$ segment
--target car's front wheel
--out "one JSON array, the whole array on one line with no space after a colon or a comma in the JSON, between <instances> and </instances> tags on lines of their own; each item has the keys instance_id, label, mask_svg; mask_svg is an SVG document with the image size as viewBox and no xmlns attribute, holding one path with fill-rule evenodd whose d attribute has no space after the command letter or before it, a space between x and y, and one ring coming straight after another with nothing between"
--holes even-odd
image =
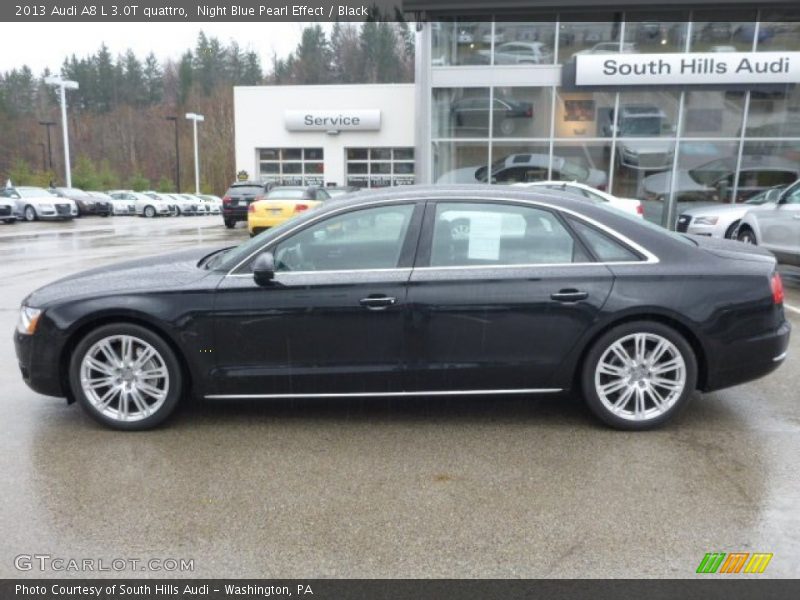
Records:
<instances>
[{"instance_id":1,"label":"car's front wheel","mask_svg":"<svg viewBox=\"0 0 800 600\"><path fill-rule=\"evenodd\" d=\"M619 429L634 430L650 429L664 424L686 405L695 389L697 380L697 361L691 346L677 331L661 323L644 321L637 321L614 327L599 338L589 352L583 365L581 381L585 399L592 412L607 424Z\"/></svg>"},{"instance_id":2,"label":"car's front wheel","mask_svg":"<svg viewBox=\"0 0 800 600\"><path fill-rule=\"evenodd\" d=\"M757 241L754 232L750 228L746 226L742 226L739 230L736 239L741 242L748 244L757 245Z\"/></svg>"},{"instance_id":3,"label":"car's front wheel","mask_svg":"<svg viewBox=\"0 0 800 600\"><path fill-rule=\"evenodd\" d=\"M156 211L154 207L149 205L144 208L143 213L146 218L152 218L156 216Z\"/></svg>"},{"instance_id":4,"label":"car's front wheel","mask_svg":"<svg viewBox=\"0 0 800 600\"><path fill-rule=\"evenodd\" d=\"M72 355L69 368L70 387L75 397L92 418L112 428L124 430L144 430L160 424L173 412L182 394L183 379L177 358L168 344L159 336L148 329L135 324L120 323L101 326L88 334L77 345Z\"/></svg>"},{"instance_id":5,"label":"car's front wheel","mask_svg":"<svg viewBox=\"0 0 800 600\"><path fill-rule=\"evenodd\" d=\"M27 205L24 210L23 214L26 221L31 222L35 221L39 218L34 207L30 205Z\"/></svg>"}]
</instances>

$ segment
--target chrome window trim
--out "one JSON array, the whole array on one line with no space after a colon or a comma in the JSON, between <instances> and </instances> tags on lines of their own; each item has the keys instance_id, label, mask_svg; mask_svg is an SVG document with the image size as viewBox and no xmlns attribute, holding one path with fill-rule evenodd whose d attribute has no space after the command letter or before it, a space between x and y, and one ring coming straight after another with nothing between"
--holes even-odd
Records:
<instances>
[{"instance_id":1,"label":"chrome window trim","mask_svg":"<svg viewBox=\"0 0 800 600\"><path fill-rule=\"evenodd\" d=\"M456 390L396 392L365 392L343 393L297 393L275 394L218 394L204 395L205 399L266 399L271 398L275 399L288 398L337 398L360 397L397 397L422 396L494 395L511 394L560 393L563 388L528 388L526 389L504 389L482 390Z\"/></svg>"},{"instance_id":2,"label":"chrome window trim","mask_svg":"<svg viewBox=\"0 0 800 600\"><path fill-rule=\"evenodd\" d=\"M444 202L469 203L479 203L483 201L494 201L515 204L525 204L548 209L577 218L603 231L625 245L641 254L646 259L637 261L574 263L528 264L512 265L491 265L440 267L414 267L419 270L440 269L473 269L478 268L487 269L537 267L559 267L596 265L607 266L656 264L661 261L656 255L617 231L593 219L571 209L560 207L543 201L489 196L476 198L390 198L365 201L361 203L349 205L336 210L319 215L290 229L248 255L227 272L226 277L235 277L239 276L253 277L248 273L235 273L239 268L265 249L269 245L273 245L300 229L313 224L322 219L358 208L366 208L391 203ZM341 273L383 271L402 271L408 268L396 269L361 269L330 271L310 271L280 272L283 273Z\"/></svg>"}]
</instances>

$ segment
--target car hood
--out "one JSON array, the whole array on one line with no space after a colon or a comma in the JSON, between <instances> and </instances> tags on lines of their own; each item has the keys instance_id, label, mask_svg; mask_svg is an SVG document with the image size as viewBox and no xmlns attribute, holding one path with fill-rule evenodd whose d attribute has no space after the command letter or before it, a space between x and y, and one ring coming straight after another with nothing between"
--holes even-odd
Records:
<instances>
[{"instance_id":1,"label":"car hood","mask_svg":"<svg viewBox=\"0 0 800 600\"><path fill-rule=\"evenodd\" d=\"M671 170L647 176L643 182L645 191L655 194L667 194L669 189L672 175ZM712 189L698 183L691 178L688 171L680 170L676 174L676 192L701 191L708 191Z\"/></svg>"},{"instance_id":2,"label":"car hood","mask_svg":"<svg viewBox=\"0 0 800 600\"><path fill-rule=\"evenodd\" d=\"M203 247L133 260L84 271L64 278L40 288L29 295L23 303L29 307L44 308L55 302L76 300L117 294L175 290L197 282L215 272L198 267L199 260L223 247Z\"/></svg>"},{"instance_id":3,"label":"car hood","mask_svg":"<svg viewBox=\"0 0 800 600\"><path fill-rule=\"evenodd\" d=\"M761 210L765 208L770 208L776 206L772 203L768 203L757 205L740 204L711 204L686 210L681 213L694 217L697 216L710 216L721 215L730 216L742 216L747 212L754 210Z\"/></svg>"},{"instance_id":4,"label":"car hood","mask_svg":"<svg viewBox=\"0 0 800 600\"><path fill-rule=\"evenodd\" d=\"M760 262L776 262L775 258L772 253L765 249L755 245L742 243L737 241L704 236L689 235L690 239L696 243L702 249L718 257L739 260L746 260Z\"/></svg>"},{"instance_id":5,"label":"car hood","mask_svg":"<svg viewBox=\"0 0 800 600\"><path fill-rule=\"evenodd\" d=\"M647 154L651 153L664 154L671 153L673 142L656 140L638 140L626 139L618 142L623 149L638 154Z\"/></svg>"}]
</instances>

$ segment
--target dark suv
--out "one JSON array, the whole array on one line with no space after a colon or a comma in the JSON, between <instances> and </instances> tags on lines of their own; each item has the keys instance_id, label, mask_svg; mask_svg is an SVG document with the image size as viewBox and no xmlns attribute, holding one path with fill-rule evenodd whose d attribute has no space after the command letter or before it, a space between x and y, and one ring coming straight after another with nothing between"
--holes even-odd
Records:
<instances>
[{"instance_id":1,"label":"dark suv","mask_svg":"<svg viewBox=\"0 0 800 600\"><path fill-rule=\"evenodd\" d=\"M223 197L222 211L221 212L224 223L227 228L233 228L238 221L247 221L248 209L250 203L256 200L262 199L270 189L276 185L272 182L266 183L246 181L248 182L237 182L231 185Z\"/></svg>"}]
</instances>

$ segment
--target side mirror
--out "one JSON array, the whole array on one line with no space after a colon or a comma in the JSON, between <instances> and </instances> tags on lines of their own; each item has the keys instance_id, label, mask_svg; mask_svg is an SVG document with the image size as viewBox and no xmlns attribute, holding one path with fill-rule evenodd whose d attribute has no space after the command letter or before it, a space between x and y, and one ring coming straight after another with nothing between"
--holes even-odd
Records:
<instances>
[{"instance_id":1,"label":"side mirror","mask_svg":"<svg viewBox=\"0 0 800 600\"><path fill-rule=\"evenodd\" d=\"M275 274L275 268L274 257L271 252L262 252L256 259L253 265L253 276L256 283L260 286L264 286L269 285L274 278Z\"/></svg>"}]
</instances>

